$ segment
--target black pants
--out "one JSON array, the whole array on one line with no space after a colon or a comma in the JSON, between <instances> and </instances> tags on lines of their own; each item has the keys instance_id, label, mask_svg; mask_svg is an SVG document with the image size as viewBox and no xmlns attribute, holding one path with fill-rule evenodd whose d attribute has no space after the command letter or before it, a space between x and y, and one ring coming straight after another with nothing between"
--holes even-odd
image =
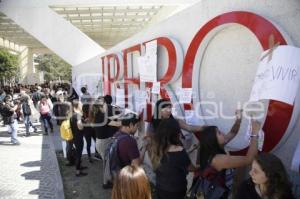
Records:
<instances>
[{"instance_id":1,"label":"black pants","mask_svg":"<svg viewBox=\"0 0 300 199\"><path fill-rule=\"evenodd\" d=\"M167 191L157 188L156 187L157 197L159 199L184 199L186 195L186 191L176 192L171 192Z\"/></svg>"},{"instance_id":2,"label":"black pants","mask_svg":"<svg viewBox=\"0 0 300 199\"><path fill-rule=\"evenodd\" d=\"M84 127L84 135L87 145L87 149L88 157L91 157L91 145L92 137L93 139L96 144L96 136L94 128L90 127ZM97 154L97 150L95 148L95 150Z\"/></svg>"},{"instance_id":3,"label":"black pants","mask_svg":"<svg viewBox=\"0 0 300 199\"><path fill-rule=\"evenodd\" d=\"M74 152L75 152L75 149L73 145L73 140L68 140L70 141L66 141L66 151L67 159L70 164L74 164L75 162L75 160L76 156Z\"/></svg>"},{"instance_id":4,"label":"black pants","mask_svg":"<svg viewBox=\"0 0 300 199\"><path fill-rule=\"evenodd\" d=\"M83 148L84 145L83 138L79 138L81 139L74 139L74 143L76 151L76 170L80 170L81 164L81 160Z\"/></svg>"}]
</instances>

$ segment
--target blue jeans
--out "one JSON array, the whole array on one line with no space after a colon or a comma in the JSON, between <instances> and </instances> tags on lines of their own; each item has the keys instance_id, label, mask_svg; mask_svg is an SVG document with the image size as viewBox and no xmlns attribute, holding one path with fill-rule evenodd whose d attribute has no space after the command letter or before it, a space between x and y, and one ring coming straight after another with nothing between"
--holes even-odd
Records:
<instances>
[{"instance_id":1,"label":"blue jeans","mask_svg":"<svg viewBox=\"0 0 300 199\"><path fill-rule=\"evenodd\" d=\"M53 126L51 120L51 114L49 113L45 114L41 114L41 119L44 126L45 132L46 134L48 131L48 125L50 126L51 130L53 130Z\"/></svg>"},{"instance_id":2,"label":"blue jeans","mask_svg":"<svg viewBox=\"0 0 300 199\"><path fill-rule=\"evenodd\" d=\"M16 119L14 119L14 122L7 125L10 127L11 133L11 142L13 143L17 143L18 141L17 137L17 133L18 123Z\"/></svg>"},{"instance_id":3,"label":"blue jeans","mask_svg":"<svg viewBox=\"0 0 300 199\"><path fill-rule=\"evenodd\" d=\"M24 116L24 122L26 129L26 134L29 134L29 130L30 126L34 128L35 129L37 128L35 127L34 127L30 119L30 116L26 116L28 115Z\"/></svg>"}]
</instances>

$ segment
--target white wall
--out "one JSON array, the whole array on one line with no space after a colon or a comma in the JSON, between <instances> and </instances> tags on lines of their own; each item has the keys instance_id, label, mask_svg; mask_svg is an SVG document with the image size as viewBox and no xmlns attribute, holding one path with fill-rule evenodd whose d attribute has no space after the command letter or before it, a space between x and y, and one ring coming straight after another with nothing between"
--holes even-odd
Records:
<instances>
[{"instance_id":1,"label":"white wall","mask_svg":"<svg viewBox=\"0 0 300 199\"><path fill-rule=\"evenodd\" d=\"M233 24L218 32L210 41L206 49L199 73L193 74L193 82L198 82L200 90L204 91L204 95L197 100L211 99L214 96L212 100L218 102L223 102L224 106L224 113L233 115L238 101L244 102L248 100L262 47L252 32L242 26ZM176 39L181 45L185 55L190 43L197 31L206 23L211 19L225 12L240 11L247 11L255 13L267 19L277 26L289 44L300 47L300 33L296 24L299 24L300 16L300 1L296 0L289 0L285 1L279 0L262 0L258 1L252 0L245 1L235 0L220 0L216 1L204 0L188 9L183 11L163 22L135 35L102 54L101 56L111 53L121 52L121 50L157 37L164 36L169 36ZM299 110L299 100L296 100L292 121L288 129L289 133L288 132L273 152L279 156L288 168L290 168L293 152L300 137L300 133L296 129L300 128L300 121L298 120ZM101 67L101 62L98 56L77 66L74 70L75 74L87 72L87 66L92 64L96 68L91 70ZM210 121L204 121L208 124L214 124L220 127L221 130L227 131L232 124L233 120L218 119ZM233 147L237 146L241 147L244 143L243 136L240 136L231 143ZM181 77L178 81L172 84L173 88L181 85ZM245 132L246 124L247 123L243 122L241 133ZM197 93L196 84L194 83L193 88ZM166 70L162 68L158 70Z\"/></svg>"}]
</instances>

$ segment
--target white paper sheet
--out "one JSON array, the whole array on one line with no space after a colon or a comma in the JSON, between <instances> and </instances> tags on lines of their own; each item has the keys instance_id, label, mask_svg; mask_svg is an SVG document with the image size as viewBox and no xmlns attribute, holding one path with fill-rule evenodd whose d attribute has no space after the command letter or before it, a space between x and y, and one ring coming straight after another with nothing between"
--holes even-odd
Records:
<instances>
[{"instance_id":1,"label":"white paper sheet","mask_svg":"<svg viewBox=\"0 0 300 199\"><path fill-rule=\"evenodd\" d=\"M125 108L125 91L126 90L117 88L116 91L116 105L120 107Z\"/></svg>"},{"instance_id":2,"label":"white paper sheet","mask_svg":"<svg viewBox=\"0 0 300 199\"><path fill-rule=\"evenodd\" d=\"M137 58L137 62L139 70L140 80L143 82L156 82L157 80L157 58L156 54L154 55L147 55L140 57Z\"/></svg>"},{"instance_id":3,"label":"white paper sheet","mask_svg":"<svg viewBox=\"0 0 300 199\"><path fill-rule=\"evenodd\" d=\"M151 92L154 94L160 94L160 82L154 82L152 88Z\"/></svg>"},{"instance_id":4,"label":"white paper sheet","mask_svg":"<svg viewBox=\"0 0 300 199\"><path fill-rule=\"evenodd\" d=\"M147 92L143 90L136 90L134 93L135 110L135 112L140 113L141 113L146 106L146 104L148 96Z\"/></svg>"},{"instance_id":5,"label":"white paper sheet","mask_svg":"<svg viewBox=\"0 0 300 199\"><path fill-rule=\"evenodd\" d=\"M152 40L154 41L151 41L147 43L146 44L146 54L149 55L156 55L157 53L157 40Z\"/></svg>"},{"instance_id":6,"label":"white paper sheet","mask_svg":"<svg viewBox=\"0 0 300 199\"><path fill-rule=\"evenodd\" d=\"M191 103L192 95L192 88L182 88L180 91L179 98L179 102L182 103Z\"/></svg>"},{"instance_id":7,"label":"white paper sheet","mask_svg":"<svg viewBox=\"0 0 300 199\"><path fill-rule=\"evenodd\" d=\"M259 64L254 82L251 93L249 101L257 101L261 99L271 99L284 102L293 105L295 99L299 84L300 76L300 49L292 46L278 46L273 52L272 58L269 62L267 55ZM267 52L269 51L265 51L262 56Z\"/></svg>"}]
</instances>

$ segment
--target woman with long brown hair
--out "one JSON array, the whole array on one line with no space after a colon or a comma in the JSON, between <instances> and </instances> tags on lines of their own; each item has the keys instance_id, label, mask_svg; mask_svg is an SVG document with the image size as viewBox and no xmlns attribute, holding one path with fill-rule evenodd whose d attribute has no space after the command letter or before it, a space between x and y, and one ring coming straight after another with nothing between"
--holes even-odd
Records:
<instances>
[{"instance_id":1,"label":"woman with long brown hair","mask_svg":"<svg viewBox=\"0 0 300 199\"><path fill-rule=\"evenodd\" d=\"M187 153L183 147L180 138L181 130L179 122L173 118L169 118L161 121L153 138L153 141L150 147L151 149L149 152L151 161L156 175L156 190L158 199L166 199L170 198L175 199L182 199L185 197L187 188L187 182L186 177L189 171L194 171L197 169L192 164Z\"/></svg>"},{"instance_id":2,"label":"woman with long brown hair","mask_svg":"<svg viewBox=\"0 0 300 199\"><path fill-rule=\"evenodd\" d=\"M114 184L113 190L112 191L112 195L111 199L152 199L151 194L150 185L143 169L140 167L134 165L130 165L125 167L120 171L120 172L118 177Z\"/></svg>"},{"instance_id":3,"label":"woman with long brown hair","mask_svg":"<svg viewBox=\"0 0 300 199\"><path fill-rule=\"evenodd\" d=\"M283 164L279 158L272 154L268 153L262 153L257 155L252 163L252 167L249 174L250 174L251 178L243 182L239 190L238 194L237 199L281 199L294 199L294 197L291 188L291 184L289 181L288 175Z\"/></svg>"}]
</instances>

